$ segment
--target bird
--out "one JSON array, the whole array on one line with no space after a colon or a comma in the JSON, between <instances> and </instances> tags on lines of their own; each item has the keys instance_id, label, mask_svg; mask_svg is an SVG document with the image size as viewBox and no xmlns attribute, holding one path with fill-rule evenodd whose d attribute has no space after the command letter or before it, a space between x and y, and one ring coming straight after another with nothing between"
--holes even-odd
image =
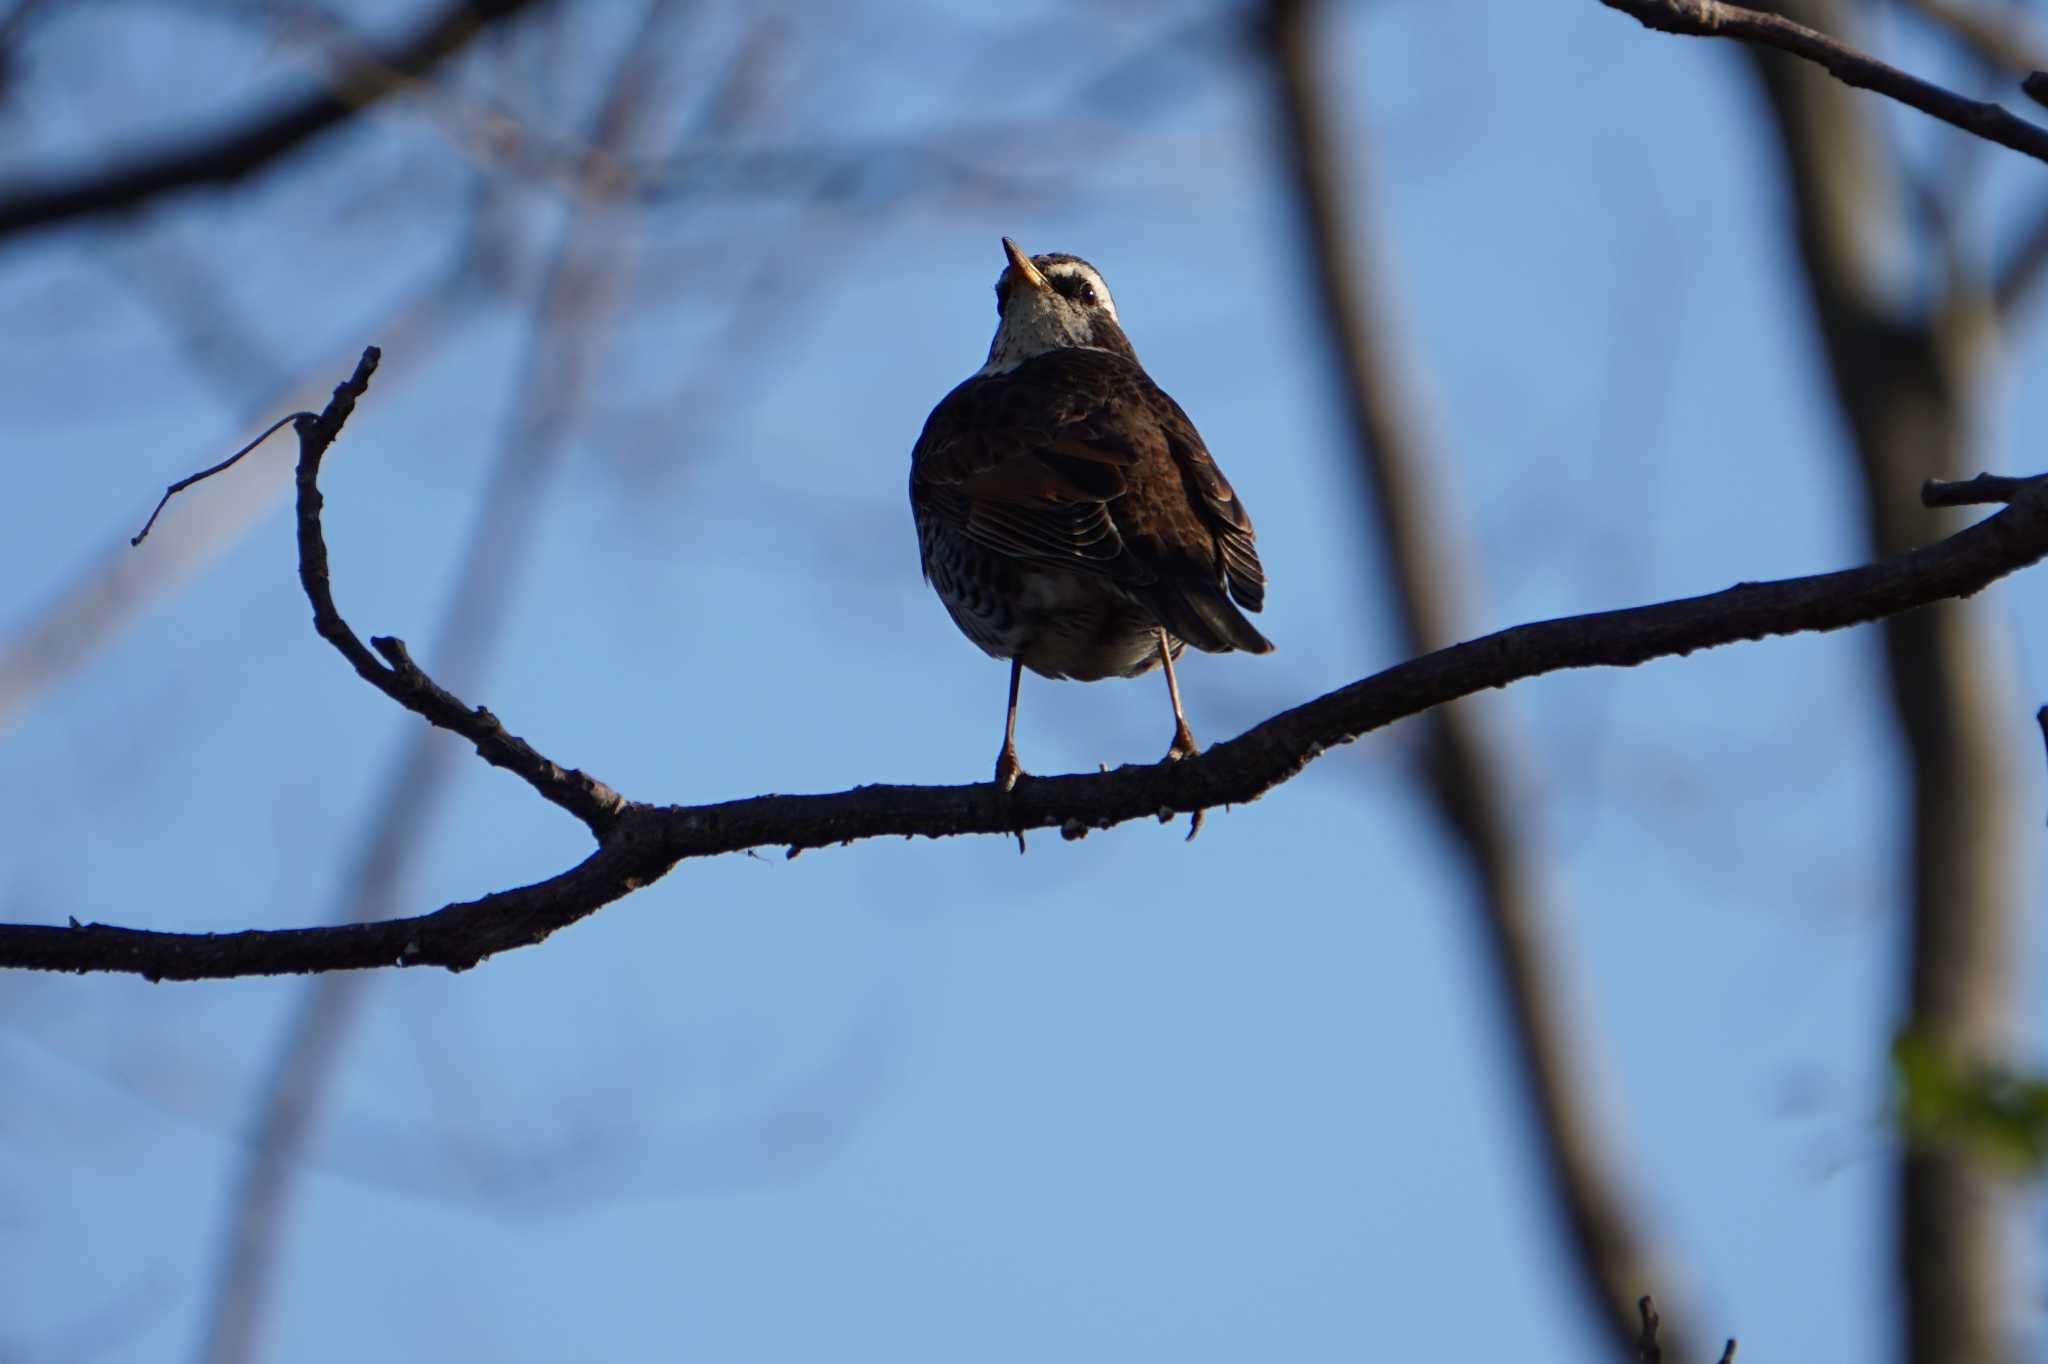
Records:
<instances>
[{"instance_id":1,"label":"bird","mask_svg":"<svg viewBox=\"0 0 2048 1364\"><path fill-rule=\"evenodd\" d=\"M1010 662L1008 707L994 781L1007 794L1024 775L1015 744L1019 688L1024 668L1046 678L1092 681L1164 669L1175 728L1164 762L1200 752L1184 714L1173 662L1188 644L1207 652L1269 653L1275 647L1244 614L1262 610L1267 586L1250 517L1187 414L1146 372L1124 330L1108 285L1094 265L1064 252L1029 256L1004 236L1005 265L996 284L998 324L984 365L936 404L913 448L908 489L924 575L960 631L989 656Z\"/></svg>"}]
</instances>

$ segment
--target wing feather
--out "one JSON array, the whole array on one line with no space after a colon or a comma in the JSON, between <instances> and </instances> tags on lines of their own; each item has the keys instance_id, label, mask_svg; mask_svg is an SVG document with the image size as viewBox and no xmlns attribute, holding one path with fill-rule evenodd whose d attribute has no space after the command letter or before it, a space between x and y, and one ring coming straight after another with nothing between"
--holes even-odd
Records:
<instances>
[{"instance_id":1,"label":"wing feather","mask_svg":"<svg viewBox=\"0 0 2048 1364\"><path fill-rule=\"evenodd\" d=\"M1011 558L1106 575L1149 609L1166 628L1199 649L1268 651L1272 646L1239 611L1262 608L1266 583L1249 516L1183 410L1127 356L1075 347L1042 355L1005 374L978 376L957 387L933 412L913 452L910 496L920 527L937 526Z\"/></svg>"}]
</instances>

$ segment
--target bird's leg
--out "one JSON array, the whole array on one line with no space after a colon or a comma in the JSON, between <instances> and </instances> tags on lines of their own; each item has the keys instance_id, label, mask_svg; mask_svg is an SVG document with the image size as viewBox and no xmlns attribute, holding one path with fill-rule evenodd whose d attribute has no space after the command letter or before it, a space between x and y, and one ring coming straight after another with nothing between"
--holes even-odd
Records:
<instances>
[{"instance_id":1,"label":"bird's leg","mask_svg":"<svg viewBox=\"0 0 2048 1364\"><path fill-rule=\"evenodd\" d=\"M1199 754L1199 747L1184 717L1171 651L1165 630L1159 627L1157 634L1160 657L1165 674L1176 725L1175 735L1164 761L1176 761ZM1204 812L1198 809L1192 815L1188 839L1192 839L1202 827Z\"/></svg>"},{"instance_id":2,"label":"bird's leg","mask_svg":"<svg viewBox=\"0 0 2048 1364\"><path fill-rule=\"evenodd\" d=\"M1165 630L1161 627L1157 632L1159 652L1167 683L1176 726L1175 735L1165 759L1171 761L1197 755L1200 749L1185 720L1171 653Z\"/></svg>"},{"instance_id":3,"label":"bird's leg","mask_svg":"<svg viewBox=\"0 0 2048 1364\"><path fill-rule=\"evenodd\" d=\"M1021 659L1013 659L1010 677L1004 742L996 763L994 779L1005 802L1021 776L1025 775L1015 751L1014 734L1022 667ZM1025 838L1022 829L1016 831L1020 854L1025 851Z\"/></svg>"},{"instance_id":4,"label":"bird's leg","mask_svg":"<svg viewBox=\"0 0 2048 1364\"><path fill-rule=\"evenodd\" d=\"M1014 735L1022 668L1021 660L1013 659L1009 683L1005 736L995 767L995 780L999 787L1006 792L1012 789L1020 777L1025 775L1017 756L1014 743Z\"/></svg>"}]
</instances>

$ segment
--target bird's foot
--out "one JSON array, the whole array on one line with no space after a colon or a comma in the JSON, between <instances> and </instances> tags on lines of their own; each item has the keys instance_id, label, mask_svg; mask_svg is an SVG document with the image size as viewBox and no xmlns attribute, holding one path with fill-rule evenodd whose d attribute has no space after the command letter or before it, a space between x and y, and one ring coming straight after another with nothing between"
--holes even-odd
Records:
<instances>
[{"instance_id":1,"label":"bird's foot","mask_svg":"<svg viewBox=\"0 0 2048 1364\"><path fill-rule=\"evenodd\" d=\"M1174 762L1198 755L1200 748L1184 721L1177 724L1176 733L1163 761ZM1204 819L1204 811L1196 810L1192 815L1187 840L1191 841L1201 829Z\"/></svg>"},{"instance_id":2,"label":"bird's foot","mask_svg":"<svg viewBox=\"0 0 2048 1364\"><path fill-rule=\"evenodd\" d=\"M1013 745L1006 743L996 762L994 780L998 788L1000 803L1006 807L1019 779L1029 775L1022 768ZM1025 833L1020 826L1014 830L1018 843L1020 855L1026 852Z\"/></svg>"}]
</instances>

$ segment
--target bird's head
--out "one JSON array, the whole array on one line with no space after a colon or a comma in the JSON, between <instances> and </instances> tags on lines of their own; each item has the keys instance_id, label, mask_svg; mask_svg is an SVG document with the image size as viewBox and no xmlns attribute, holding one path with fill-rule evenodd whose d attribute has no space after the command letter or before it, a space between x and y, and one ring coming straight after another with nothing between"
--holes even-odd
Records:
<instances>
[{"instance_id":1,"label":"bird's head","mask_svg":"<svg viewBox=\"0 0 2048 1364\"><path fill-rule=\"evenodd\" d=\"M983 373L1003 373L1040 354L1068 347L1092 347L1135 358L1133 349L1119 325L1115 304L1105 281L1093 266L1078 257L1054 252L1028 258L1012 239L1002 239L1008 262L996 285L999 323Z\"/></svg>"}]
</instances>

